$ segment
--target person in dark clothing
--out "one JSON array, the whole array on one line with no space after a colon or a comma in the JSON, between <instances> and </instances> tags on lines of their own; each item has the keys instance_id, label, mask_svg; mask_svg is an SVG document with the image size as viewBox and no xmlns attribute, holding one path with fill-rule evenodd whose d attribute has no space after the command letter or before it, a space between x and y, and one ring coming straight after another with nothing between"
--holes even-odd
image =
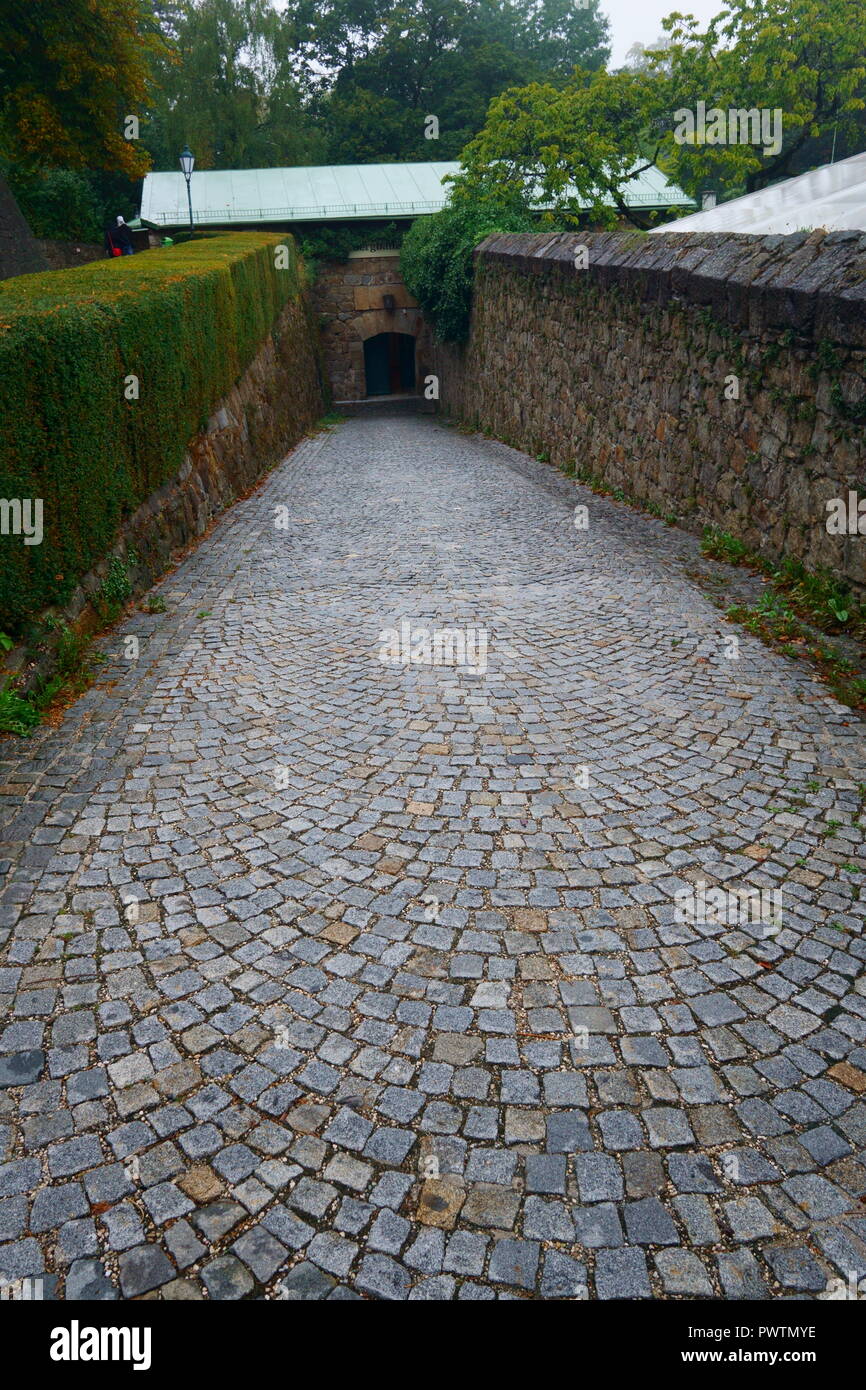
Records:
<instances>
[{"instance_id":1,"label":"person in dark clothing","mask_svg":"<svg viewBox=\"0 0 866 1390\"><path fill-rule=\"evenodd\" d=\"M122 216L118 216L116 220L116 226L109 225L106 229L104 241L105 249L110 256L125 255L134 255L134 249L132 237L130 230Z\"/></svg>"},{"instance_id":2,"label":"person in dark clothing","mask_svg":"<svg viewBox=\"0 0 866 1390\"><path fill-rule=\"evenodd\" d=\"M117 216L117 226L113 234L116 242L121 248L122 254L126 255L130 255L134 254L134 249L132 237L130 230L122 216Z\"/></svg>"}]
</instances>

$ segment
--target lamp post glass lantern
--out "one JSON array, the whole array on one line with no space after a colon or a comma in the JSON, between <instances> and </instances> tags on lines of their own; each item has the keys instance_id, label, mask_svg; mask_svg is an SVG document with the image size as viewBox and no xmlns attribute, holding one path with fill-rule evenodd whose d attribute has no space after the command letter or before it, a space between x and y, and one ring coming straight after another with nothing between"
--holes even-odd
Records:
<instances>
[{"instance_id":1,"label":"lamp post glass lantern","mask_svg":"<svg viewBox=\"0 0 866 1390\"><path fill-rule=\"evenodd\" d=\"M190 233L193 233L193 217L191 195L191 178L195 164L195 157L186 145L180 155L180 166L186 182L188 200Z\"/></svg>"}]
</instances>

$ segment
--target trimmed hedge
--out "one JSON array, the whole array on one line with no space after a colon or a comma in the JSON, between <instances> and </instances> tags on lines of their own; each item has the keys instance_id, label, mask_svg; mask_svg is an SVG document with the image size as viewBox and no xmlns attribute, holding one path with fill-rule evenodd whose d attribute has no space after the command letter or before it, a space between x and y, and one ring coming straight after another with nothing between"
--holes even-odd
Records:
<instances>
[{"instance_id":1,"label":"trimmed hedge","mask_svg":"<svg viewBox=\"0 0 866 1390\"><path fill-rule=\"evenodd\" d=\"M42 499L44 537L41 545L24 545L22 536L0 534L0 631L19 635L28 619L48 606L65 603L82 577L111 549L122 521L153 492L177 473L190 440L203 428L216 405L248 367L287 301L301 293L301 269L292 238L272 234L232 233L58 272L23 276L0 283L0 499ZM276 269L276 245L289 247L289 268ZM138 377L139 400L125 398L125 378Z\"/></svg>"}]
</instances>

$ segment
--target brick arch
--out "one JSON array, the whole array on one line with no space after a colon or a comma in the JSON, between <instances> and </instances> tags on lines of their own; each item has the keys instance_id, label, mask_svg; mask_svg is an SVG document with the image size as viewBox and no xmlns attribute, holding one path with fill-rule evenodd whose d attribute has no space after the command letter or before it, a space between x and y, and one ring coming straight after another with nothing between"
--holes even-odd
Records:
<instances>
[{"instance_id":1,"label":"brick arch","mask_svg":"<svg viewBox=\"0 0 866 1390\"><path fill-rule=\"evenodd\" d=\"M365 311L356 315L348 324L354 335L349 344L348 354L353 379L356 384L357 395L362 398L366 393L366 377L364 359L364 343L367 339L382 333L402 333L413 337L417 340L423 325L421 311L416 307L396 308L390 312L380 309ZM417 372L423 374L419 363Z\"/></svg>"}]
</instances>

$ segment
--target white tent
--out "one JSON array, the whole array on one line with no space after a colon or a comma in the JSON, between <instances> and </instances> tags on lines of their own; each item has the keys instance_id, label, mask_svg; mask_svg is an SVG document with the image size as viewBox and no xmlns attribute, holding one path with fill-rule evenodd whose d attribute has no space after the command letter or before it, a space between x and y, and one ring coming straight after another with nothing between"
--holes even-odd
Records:
<instances>
[{"instance_id":1,"label":"white tent","mask_svg":"<svg viewBox=\"0 0 866 1390\"><path fill-rule=\"evenodd\" d=\"M654 228L652 232L733 232L760 235L774 233L786 234L822 228L828 231L855 229L866 231L866 152L832 163L755 192Z\"/></svg>"}]
</instances>

